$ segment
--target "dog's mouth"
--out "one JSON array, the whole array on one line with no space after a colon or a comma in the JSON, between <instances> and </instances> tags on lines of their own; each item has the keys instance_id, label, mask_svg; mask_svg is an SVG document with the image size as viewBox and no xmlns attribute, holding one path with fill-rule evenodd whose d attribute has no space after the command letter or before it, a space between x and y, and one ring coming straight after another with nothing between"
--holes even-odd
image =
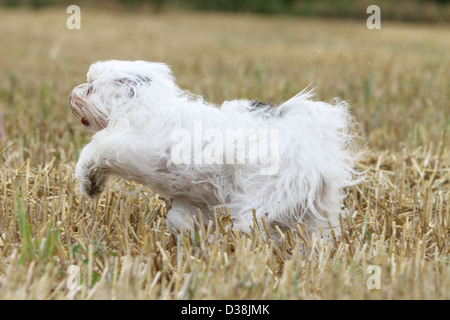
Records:
<instances>
[{"instance_id":1,"label":"dog's mouth","mask_svg":"<svg viewBox=\"0 0 450 320\"><path fill-rule=\"evenodd\" d=\"M81 123L86 126L90 125L89 124L88 120L84 117L81 118Z\"/></svg>"}]
</instances>

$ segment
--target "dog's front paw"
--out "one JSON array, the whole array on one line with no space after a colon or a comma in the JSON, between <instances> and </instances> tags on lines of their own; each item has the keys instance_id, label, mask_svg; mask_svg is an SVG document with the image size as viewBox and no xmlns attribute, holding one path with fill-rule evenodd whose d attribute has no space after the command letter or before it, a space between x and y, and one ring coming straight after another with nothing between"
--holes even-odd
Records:
<instances>
[{"instance_id":1,"label":"dog's front paw","mask_svg":"<svg viewBox=\"0 0 450 320\"><path fill-rule=\"evenodd\" d=\"M85 182L85 183L80 185L81 191L82 193L91 197L94 197L100 194L104 189L106 179L102 177L102 175L99 170L100 169L96 168L91 170L90 171Z\"/></svg>"},{"instance_id":2,"label":"dog's front paw","mask_svg":"<svg viewBox=\"0 0 450 320\"><path fill-rule=\"evenodd\" d=\"M77 179L79 180L81 193L90 197L94 197L100 194L103 190L106 184L107 176L104 171L100 168L92 165L77 165L75 174Z\"/></svg>"}]
</instances>

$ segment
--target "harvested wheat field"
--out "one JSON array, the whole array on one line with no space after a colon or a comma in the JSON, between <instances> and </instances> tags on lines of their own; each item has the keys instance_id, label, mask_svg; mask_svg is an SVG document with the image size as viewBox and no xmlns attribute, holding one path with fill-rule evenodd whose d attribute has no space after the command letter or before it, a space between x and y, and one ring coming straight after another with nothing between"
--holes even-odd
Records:
<instances>
[{"instance_id":1,"label":"harvested wheat field","mask_svg":"<svg viewBox=\"0 0 450 320\"><path fill-rule=\"evenodd\" d=\"M105 12L81 8L81 30L68 30L66 7L34 11L2 8L0 12L0 96L7 137L0 145L0 299L396 299L450 299L450 160L449 145L450 113L450 30L447 25L404 24L384 22L381 30L368 30L365 21L343 21L270 16L167 12L158 14ZM179 85L216 103L237 98L255 99L275 104L284 101L312 83L317 89L316 99L329 100L336 97L349 101L356 119L363 125L365 152L358 165L361 170L367 170L365 181L349 190L345 203L348 213L340 222L341 236L326 242L316 235L308 236L301 224L285 235L279 247L255 228L250 236L234 232L225 212L219 212L215 221L193 237L171 235L165 226L166 202L146 188L118 178L110 180L106 189L96 201L80 195L74 169L79 153L90 137L68 107L68 96L74 86L84 82L89 64L100 59L115 59L161 61L171 66Z\"/></svg>"}]
</instances>

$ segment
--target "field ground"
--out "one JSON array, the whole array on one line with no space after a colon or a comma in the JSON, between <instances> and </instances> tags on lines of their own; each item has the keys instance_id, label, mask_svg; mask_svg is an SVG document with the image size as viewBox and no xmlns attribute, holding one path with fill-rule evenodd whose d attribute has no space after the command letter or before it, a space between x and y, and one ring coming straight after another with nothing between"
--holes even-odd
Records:
<instances>
[{"instance_id":1,"label":"field ground","mask_svg":"<svg viewBox=\"0 0 450 320\"><path fill-rule=\"evenodd\" d=\"M369 31L363 22L246 15L166 13L160 15L108 13L82 9L81 30L67 30L65 8L35 11L0 9L0 99L9 136L0 149L0 299L450 299L449 219L450 215L450 161L448 132L450 128L450 30L447 25L436 25L383 23L381 30ZM227 99L246 98L278 103L292 96L312 82L317 88L317 99L330 99L337 96L350 102L356 118L363 124L368 142L366 152L358 165L367 171L366 181L350 190L345 203L350 214L341 220L342 237L329 242L305 234L301 226L285 236L281 248L262 238L258 229L251 236L233 233L226 216L220 216L203 234L215 241L198 238L194 245L184 236L171 236L165 227L165 202L150 195L150 190L134 193L140 186L120 179L111 179L108 188L96 202L79 195L73 169L79 153L90 137L69 110L67 97L72 87L84 81L88 66L95 60L112 58L163 61L171 66L180 86L217 103ZM370 265L377 266L374 276L380 276L380 289L371 289Z\"/></svg>"}]
</instances>

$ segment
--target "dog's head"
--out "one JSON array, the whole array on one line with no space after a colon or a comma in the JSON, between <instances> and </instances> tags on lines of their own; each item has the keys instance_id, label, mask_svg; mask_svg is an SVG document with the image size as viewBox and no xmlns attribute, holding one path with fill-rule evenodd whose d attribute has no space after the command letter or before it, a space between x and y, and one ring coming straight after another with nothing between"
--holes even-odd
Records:
<instances>
[{"instance_id":1,"label":"dog's head","mask_svg":"<svg viewBox=\"0 0 450 320\"><path fill-rule=\"evenodd\" d=\"M91 65L87 74L87 83L82 84L74 88L69 98L71 110L75 115L81 119L81 123L91 132L96 132L106 127L108 124L111 113L119 108L123 109L135 102L139 105L139 100L153 88L155 92L167 91L169 89L175 87L169 67L162 63L156 63L141 61L124 61L110 60L96 62Z\"/></svg>"}]
</instances>

